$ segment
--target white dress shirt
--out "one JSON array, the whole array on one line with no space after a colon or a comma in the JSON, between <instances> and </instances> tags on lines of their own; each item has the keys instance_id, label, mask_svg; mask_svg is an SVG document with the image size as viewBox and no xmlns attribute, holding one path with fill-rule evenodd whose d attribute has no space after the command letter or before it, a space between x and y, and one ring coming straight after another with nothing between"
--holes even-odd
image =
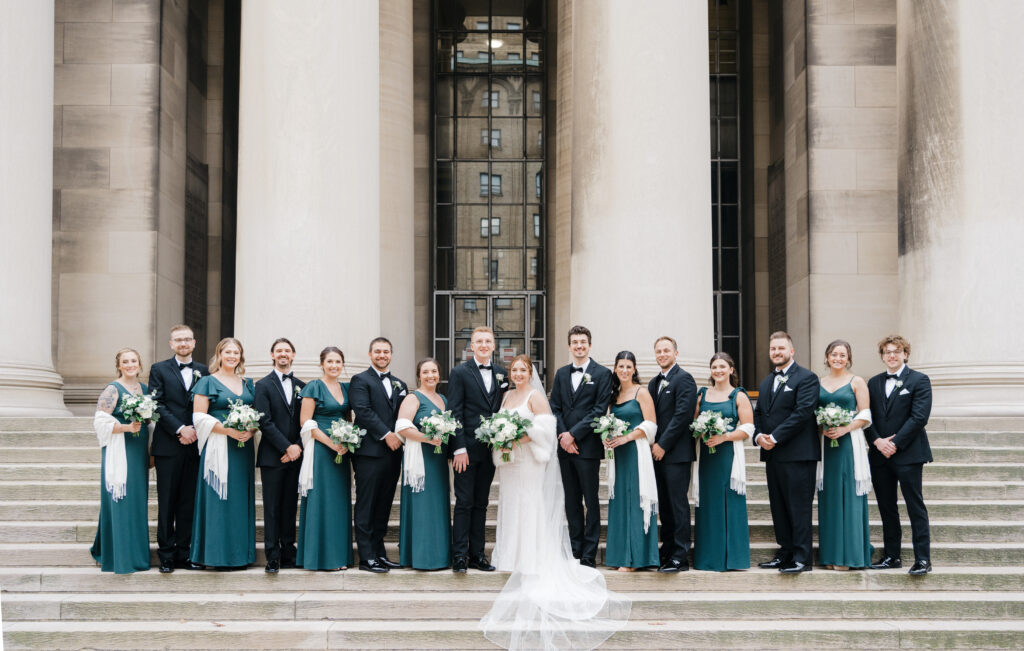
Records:
<instances>
[{"instance_id":1,"label":"white dress shirt","mask_svg":"<svg viewBox=\"0 0 1024 651\"><path fill-rule=\"evenodd\" d=\"M781 375L775 375L773 386L773 393L778 390L781 382L781 377L788 374L791 368L795 362L792 359L788 365L782 369ZM766 435L773 444L778 442L772 434L759 433L758 436ZM757 442L757 438L755 436L755 443Z\"/></svg>"},{"instance_id":2,"label":"white dress shirt","mask_svg":"<svg viewBox=\"0 0 1024 651\"><path fill-rule=\"evenodd\" d=\"M897 379L895 378L887 378L885 384L885 394L887 398L890 396L896 385ZM904 363L898 370L895 374L901 376L903 373L906 366Z\"/></svg>"},{"instance_id":3,"label":"white dress shirt","mask_svg":"<svg viewBox=\"0 0 1024 651\"><path fill-rule=\"evenodd\" d=\"M477 366L485 387L488 392L491 392L494 377L493 372L493 362L490 364L480 362L479 360L474 360ZM480 367L491 364L491 369L484 369Z\"/></svg>"},{"instance_id":4,"label":"white dress shirt","mask_svg":"<svg viewBox=\"0 0 1024 651\"><path fill-rule=\"evenodd\" d=\"M389 399L392 397L393 387L392 383L392 379L389 375L387 378L384 374L390 372L388 371L381 372L375 369L381 381L386 394Z\"/></svg>"},{"instance_id":5,"label":"white dress shirt","mask_svg":"<svg viewBox=\"0 0 1024 651\"><path fill-rule=\"evenodd\" d=\"M582 365L578 366L574 363L572 364L573 368L583 368L583 373L575 372L570 372L572 385L574 393L579 388L590 362L589 356Z\"/></svg>"},{"instance_id":6,"label":"white dress shirt","mask_svg":"<svg viewBox=\"0 0 1024 651\"><path fill-rule=\"evenodd\" d=\"M662 371L658 376L659 380L658 387L656 393L658 394L668 385L663 385L662 382L668 382L668 376L674 368L675 368L676 364L674 364L666 370Z\"/></svg>"},{"instance_id":7,"label":"white dress shirt","mask_svg":"<svg viewBox=\"0 0 1024 651\"><path fill-rule=\"evenodd\" d=\"M193 373L194 369L190 367L179 368L179 372L185 385L186 390L190 390L193 383ZM192 363L192 358L190 357L186 359L181 359L176 356L175 359L178 364L185 364Z\"/></svg>"},{"instance_id":8,"label":"white dress shirt","mask_svg":"<svg viewBox=\"0 0 1024 651\"><path fill-rule=\"evenodd\" d=\"M274 369L279 381L282 385L286 398L287 405L291 405L293 397L293 384L291 378L284 378L284 374L276 368Z\"/></svg>"}]
</instances>

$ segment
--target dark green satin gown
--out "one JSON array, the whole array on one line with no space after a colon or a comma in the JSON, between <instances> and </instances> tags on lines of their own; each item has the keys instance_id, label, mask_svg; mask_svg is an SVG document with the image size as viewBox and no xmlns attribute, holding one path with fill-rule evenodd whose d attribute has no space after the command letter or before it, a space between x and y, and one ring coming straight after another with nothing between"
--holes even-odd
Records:
<instances>
[{"instance_id":1,"label":"dark green satin gown","mask_svg":"<svg viewBox=\"0 0 1024 651\"><path fill-rule=\"evenodd\" d=\"M102 571L126 574L150 569L150 552L148 526L149 448L148 444L149 436L147 425L143 424L138 435L128 432L113 435L124 437L127 463L127 476L125 496L115 502L105 487L105 448L101 449L100 496L100 510L96 535L90 553L101 566ZM121 425L130 423L123 416L120 404L124 395L132 395L118 381L110 384L118 390L118 402L112 414ZM142 383L141 388L143 394L149 393L147 386Z\"/></svg>"},{"instance_id":2,"label":"dark green satin gown","mask_svg":"<svg viewBox=\"0 0 1024 651\"><path fill-rule=\"evenodd\" d=\"M296 565L309 570L330 570L352 566L353 560L351 473L351 453L343 454L341 463L335 463L336 453L321 442L316 440L313 465L313 486L301 500L300 508ZM316 404L313 415L319 429L329 435L331 424L337 420L349 420L348 383L342 383L343 402L339 403L324 383L318 379L307 384L299 395L303 398L312 398Z\"/></svg>"},{"instance_id":3,"label":"dark green satin gown","mask_svg":"<svg viewBox=\"0 0 1024 651\"><path fill-rule=\"evenodd\" d=\"M609 499L605 562L606 566L639 568L659 566L657 522L657 513L651 512L648 531L644 533L644 520L640 500L637 444L630 442L614 448L615 477L614 498ZM635 398L612 406L611 413L620 419L629 423L631 432L644 420L639 402Z\"/></svg>"},{"instance_id":4,"label":"dark green satin gown","mask_svg":"<svg viewBox=\"0 0 1024 651\"><path fill-rule=\"evenodd\" d=\"M406 445L420 445L424 462L424 491L414 493L411 487L403 483L401 493L400 520L400 565L420 570L433 570L447 568L451 563L451 505L447 445L441 445L442 454L435 454L435 446L427 443L406 442ZM419 407L412 421L418 426L421 419L440 411L430 400L417 391L415 395L419 402ZM442 396L446 408L448 401Z\"/></svg>"},{"instance_id":5,"label":"dark green satin gown","mask_svg":"<svg viewBox=\"0 0 1024 651\"><path fill-rule=\"evenodd\" d=\"M249 439L241 448L235 439L228 437L227 445L228 467L228 498L222 501L205 479L203 471L207 447L200 457L190 556L191 562L213 567L245 567L255 562L255 439ZM203 376L193 387L193 394L206 396L210 399L209 414L223 423L230 410L229 400L242 400L244 404L251 405L255 396L252 380L245 378L241 395L234 393L213 376ZM224 435L211 432L210 438Z\"/></svg>"}]
</instances>

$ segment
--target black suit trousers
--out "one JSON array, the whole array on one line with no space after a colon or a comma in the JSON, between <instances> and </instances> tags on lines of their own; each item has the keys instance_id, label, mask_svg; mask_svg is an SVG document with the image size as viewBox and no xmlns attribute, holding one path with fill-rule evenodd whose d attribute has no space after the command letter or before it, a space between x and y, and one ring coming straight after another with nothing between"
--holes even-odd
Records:
<instances>
[{"instance_id":1,"label":"black suit trousers","mask_svg":"<svg viewBox=\"0 0 1024 651\"><path fill-rule=\"evenodd\" d=\"M294 563L296 556L296 523L298 479L301 465L301 460L274 467L264 467L260 469L264 510L264 540L267 560L278 560L288 564Z\"/></svg>"},{"instance_id":2,"label":"black suit trousers","mask_svg":"<svg viewBox=\"0 0 1024 651\"><path fill-rule=\"evenodd\" d=\"M930 534L928 513L924 503L922 491L922 474L923 464L914 464L900 465L886 463L871 466L873 488L875 492L883 527L884 555L896 558L901 558L902 531L897 506L897 484L901 490L911 524L913 545L915 560L930 560Z\"/></svg>"},{"instance_id":3,"label":"black suit trousers","mask_svg":"<svg viewBox=\"0 0 1024 651\"><path fill-rule=\"evenodd\" d=\"M490 488L496 469L489 454L471 462L464 471L454 473L454 490L456 502L453 517L453 526L452 549L453 557L464 556L475 558L484 555L486 527L486 514L489 501Z\"/></svg>"},{"instance_id":4,"label":"black suit trousers","mask_svg":"<svg viewBox=\"0 0 1024 651\"><path fill-rule=\"evenodd\" d=\"M599 544L601 524L601 519L599 496L599 476L601 459L581 458L579 454L572 455L559 451L559 463L565 498L565 508L569 535L574 558L595 560Z\"/></svg>"},{"instance_id":5,"label":"black suit trousers","mask_svg":"<svg viewBox=\"0 0 1024 651\"><path fill-rule=\"evenodd\" d=\"M659 558L662 563L672 560L687 562L690 545L690 528L691 518L688 491L691 479L691 462L674 463L663 461L654 462L655 477L657 485L661 526L661 547L659 551Z\"/></svg>"},{"instance_id":6,"label":"black suit trousers","mask_svg":"<svg viewBox=\"0 0 1024 651\"><path fill-rule=\"evenodd\" d=\"M183 562L188 560L191 540L195 499L199 469L199 456L188 453L172 456L154 456L157 482L158 506L158 522L157 531L158 553L160 561Z\"/></svg>"},{"instance_id":7,"label":"black suit trousers","mask_svg":"<svg viewBox=\"0 0 1024 651\"><path fill-rule=\"evenodd\" d=\"M812 564L812 508L816 478L816 461L779 462L770 460L766 462L766 478L775 537L780 549L779 556L782 560L808 564Z\"/></svg>"},{"instance_id":8,"label":"black suit trousers","mask_svg":"<svg viewBox=\"0 0 1024 651\"><path fill-rule=\"evenodd\" d=\"M397 484L396 464L400 472L401 455L389 454L381 457L353 455L352 462L355 476L356 496L354 511L354 530L360 561L368 561L385 555L384 539Z\"/></svg>"}]
</instances>

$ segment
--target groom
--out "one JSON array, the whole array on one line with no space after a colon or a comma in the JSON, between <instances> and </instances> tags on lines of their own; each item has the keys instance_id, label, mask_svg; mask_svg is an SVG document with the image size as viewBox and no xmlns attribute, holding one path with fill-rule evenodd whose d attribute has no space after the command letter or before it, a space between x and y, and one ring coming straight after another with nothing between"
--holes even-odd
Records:
<instances>
[{"instance_id":1,"label":"groom","mask_svg":"<svg viewBox=\"0 0 1024 651\"><path fill-rule=\"evenodd\" d=\"M486 515L491 483L496 472L488 446L475 438L475 432L482 418L489 417L500 409L504 394L509 386L505 369L493 363L491 357L495 346L493 330L482 325L473 331L470 344L474 357L454 368L450 374L447 394L449 407L454 417L463 426L456 432L452 465L454 472L454 489L456 502L453 519L453 573L465 573L469 567L483 571L495 570L484 553Z\"/></svg>"},{"instance_id":2,"label":"groom","mask_svg":"<svg viewBox=\"0 0 1024 651\"><path fill-rule=\"evenodd\" d=\"M590 359L591 333L586 327L576 325L570 329L568 335L569 348L573 361L556 372L549 404L556 419L559 444L558 457L565 496L565 507L572 552L582 565L595 567L600 534L600 507L598 493L600 464L604 456L604 448L600 436L593 431L592 422L594 418L605 414L610 402L612 374L609 370Z\"/></svg>"}]
</instances>

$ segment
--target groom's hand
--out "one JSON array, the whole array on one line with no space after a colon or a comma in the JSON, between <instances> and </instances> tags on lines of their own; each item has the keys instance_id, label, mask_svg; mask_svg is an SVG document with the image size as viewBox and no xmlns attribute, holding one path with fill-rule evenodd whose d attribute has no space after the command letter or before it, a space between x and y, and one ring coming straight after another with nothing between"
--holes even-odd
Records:
<instances>
[{"instance_id":1,"label":"groom's hand","mask_svg":"<svg viewBox=\"0 0 1024 651\"><path fill-rule=\"evenodd\" d=\"M468 453L462 452L464 453L454 454L452 465L454 471L460 473L466 470L469 464Z\"/></svg>"},{"instance_id":2,"label":"groom's hand","mask_svg":"<svg viewBox=\"0 0 1024 651\"><path fill-rule=\"evenodd\" d=\"M655 443L651 447L652 456L654 460L658 461L662 460L666 452L659 444Z\"/></svg>"},{"instance_id":3,"label":"groom's hand","mask_svg":"<svg viewBox=\"0 0 1024 651\"><path fill-rule=\"evenodd\" d=\"M563 450L570 454L578 454L578 447L573 436L572 436L570 432L564 432L559 435L559 443Z\"/></svg>"}]
</instances>

